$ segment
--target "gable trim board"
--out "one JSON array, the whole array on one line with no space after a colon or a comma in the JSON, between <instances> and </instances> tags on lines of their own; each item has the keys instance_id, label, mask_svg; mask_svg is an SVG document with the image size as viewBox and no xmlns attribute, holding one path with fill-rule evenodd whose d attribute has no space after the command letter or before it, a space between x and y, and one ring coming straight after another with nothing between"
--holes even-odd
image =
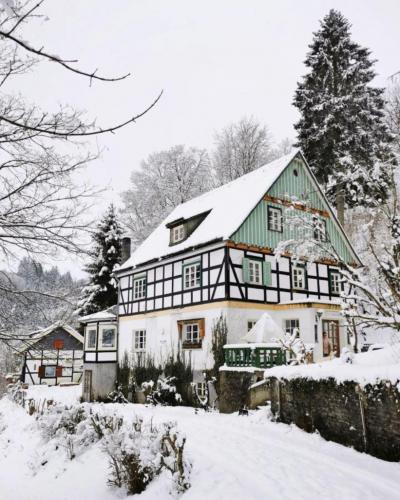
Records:
<instances>
[{"instance_id":1,"label":"gable trim board","mask_svg":"<svg viewBox=\"0 0 400 500\"><path fill-rule=\"evenodd\" d=\"M273 188L294 160L300 161L310 181L321 198L324 210L319 210L325 215L330 215L330 219L343 240L344 244L356 264L361 265L360 261L317 182L300 150L294 152L259 168L231 182L182 204L175 208L172 212L133 253L131 257L115 272L117 277L160 260L169 259L190 251L219 242L231 240L233 236L242 226L252 213ZM188 219L208 211L207 217L193 232L190 236L181 243L170 245L170 236L168 227L177 220ZM246 189L250 195L246 197Z\"/></svg>"}]
</instances>

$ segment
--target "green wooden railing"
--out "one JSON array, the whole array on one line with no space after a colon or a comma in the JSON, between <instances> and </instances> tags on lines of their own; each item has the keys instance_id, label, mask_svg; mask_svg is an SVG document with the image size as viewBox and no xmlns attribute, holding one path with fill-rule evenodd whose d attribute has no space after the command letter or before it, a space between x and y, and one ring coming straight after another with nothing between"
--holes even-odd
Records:
<instances>
[{"instance_id":1,"label":"green wooden railing","mask_svg":"<svg viewBox=\"0 0 400 500\"><path fill-rule=\"evenodd\" d=\"M225 360L225 365L232 367L247 367L266 368L270 368L274 366L286 364L286 352L279 347L243 347L233 346L231 347L227 346L224 348Z\"/></svg>"}]
</instances>

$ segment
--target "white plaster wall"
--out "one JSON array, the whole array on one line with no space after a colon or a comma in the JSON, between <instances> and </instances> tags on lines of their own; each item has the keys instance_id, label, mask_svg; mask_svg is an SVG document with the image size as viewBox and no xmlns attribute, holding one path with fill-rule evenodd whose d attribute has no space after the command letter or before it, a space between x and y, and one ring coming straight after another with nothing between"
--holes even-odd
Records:
<instances>
[{"instance_id":1,"label":"white plaster wall","mask_svg":"<svg viewBox=\"0 0 400 500\"><path fill-rule=\"evenodd\" d=\"M194 370L202 370L211 368L213 364L211 349L212 329L215 321L221 316L222 308L210 308L210 309L198 311L186 311L178 309L170 311L166 314L156 314L152 315L148 314L145 318L137 318L133 317L127 318L120 318L119 327L119 360L125 351L129 353L134 352L134 330L146 329L146 353L154 357L157 362L162 362L173 352L177 352L179 336L178 333L178 321L183 320L204 318L205 322L205 336L203 340L201 349L183 350L184 355L186 360L190 361Z\"/></svg>"}]
</instances>

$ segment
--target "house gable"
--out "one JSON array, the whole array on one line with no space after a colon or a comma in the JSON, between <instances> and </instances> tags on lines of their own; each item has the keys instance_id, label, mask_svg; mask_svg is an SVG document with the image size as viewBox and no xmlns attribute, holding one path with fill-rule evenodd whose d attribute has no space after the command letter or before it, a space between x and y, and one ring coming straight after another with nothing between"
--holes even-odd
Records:
<instances>
[{"instance_id":1,"label":"house gable","mask_svg":"<svg viewBox=\"0 0 400 500\"><path fill-rule=\"evenodd\" d=\"M251 245L263 248L275 249L280 242L296 238L295 231L284 222L284 213L287 205L295 199L302 201L307 201L307 207L311 209L310 216L316 215L325 221L327 234L332 245L343 260L349 263L358 263L358 259L347 238L339 224L333 212L301 154L298 154L287 166L237 230L230 236L233 242ZM283 218L283 224L282 231L273 231L268 229L267 212L269 207L274 207L282 210Z\"/></svg>"}]
</instances>

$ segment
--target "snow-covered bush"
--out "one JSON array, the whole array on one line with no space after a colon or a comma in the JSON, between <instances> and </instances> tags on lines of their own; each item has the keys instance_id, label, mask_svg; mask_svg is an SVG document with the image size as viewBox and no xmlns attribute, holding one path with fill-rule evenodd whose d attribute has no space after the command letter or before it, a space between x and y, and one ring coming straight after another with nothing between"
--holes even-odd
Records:
<instances>
[{"instance_id":1,"label":"snow-covered bush","mask_svg":"<svg viewBox=\"0 0 400 500\"><path fill-rule=\"evenodd\" d=\"M157 476L164 472L172 475L174 487L172 492L180 493L190 488L189 477L191 466L184 458L184 451L185 439L178 435L175 424L167 423L157 428L151 423L144 423L139 418L130 423L124 422L121 426L106 434L103 439L103 448L109 457L110 471L109 484L118 487L125 487L130 495L143 492L151 481Z\"/></svg>"},{"instance_id":2,"label":"snow-covered bush","mask_svg":"<svg viewBox=\"0 0 400 500\"><path fill-rule=\"evenodd\" d=\"M352 350L347 347L344 347L341 352L340 359L343 364L352 364L354 360L354 354Z\"/></svg>"},{"instance_id":3,"label":"snow-covered bush","mask_svg":"<svg viewBox=\"0 0 400 500\"><path fill-rule=\"evenodd\" d=\"M181 395L177 392L176 383L176 377L169 377L163 378L159 377L155 385L152 381L149 383L145 383L141 385L146 395L146 401L152 404L157 405L175 406L182 403L182 399Z\"/></svg>"}]
</instances>

